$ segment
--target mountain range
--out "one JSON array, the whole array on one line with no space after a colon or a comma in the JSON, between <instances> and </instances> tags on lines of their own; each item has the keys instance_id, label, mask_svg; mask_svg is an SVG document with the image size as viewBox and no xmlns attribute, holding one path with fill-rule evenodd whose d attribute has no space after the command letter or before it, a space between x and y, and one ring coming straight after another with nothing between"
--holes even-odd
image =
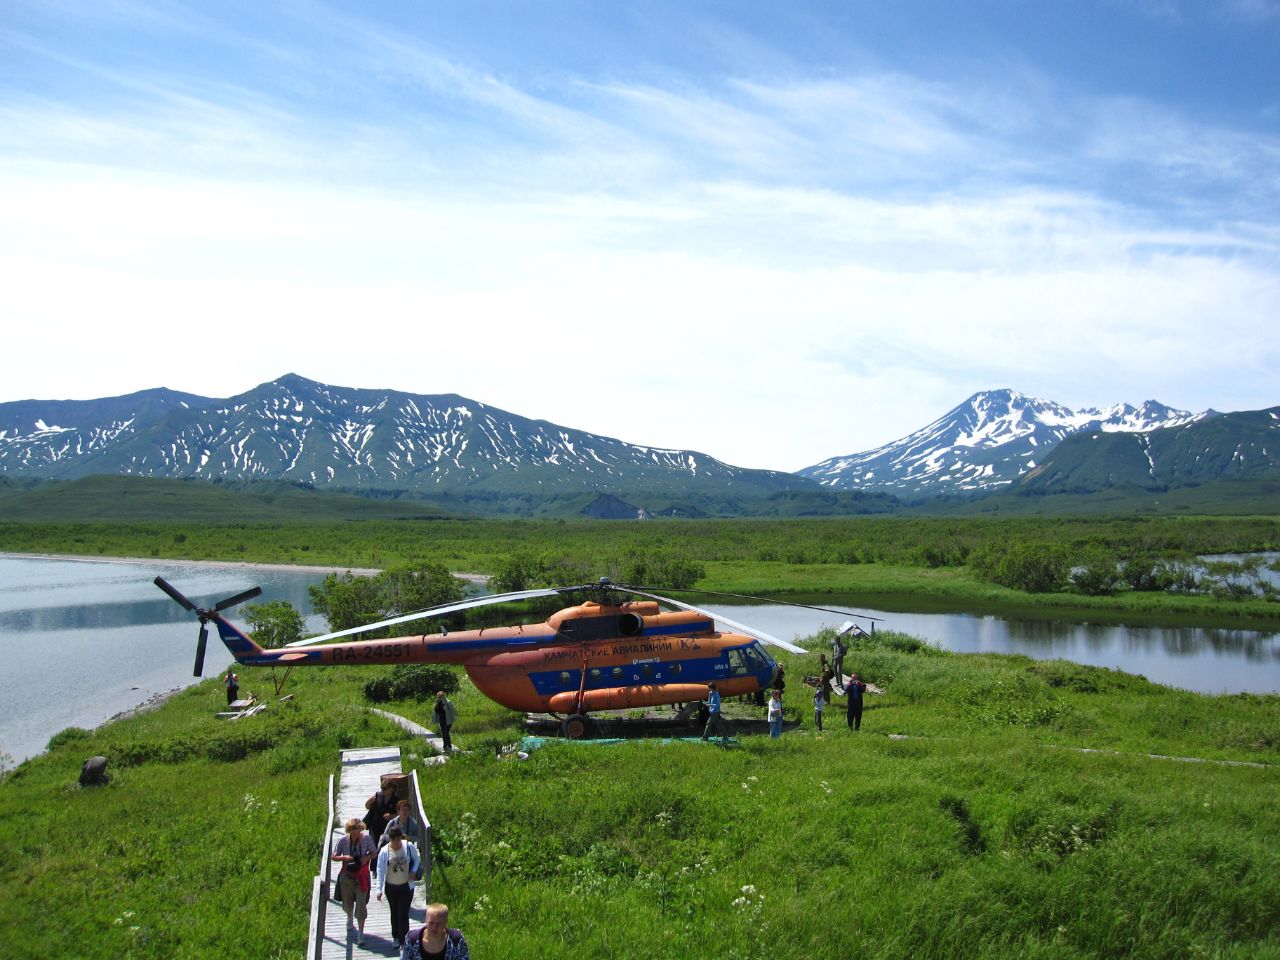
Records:
<instances>
[{"instance_id":1,"label":"mountain range","mask_svg":"<svg viewBox=\"0 0 1280 960\"><path fill-rule=\"evenodd\" d=\"M212 480L218 482L273 481L387 498L407 497L486 505L480 512L539 513L539 505L557 501L568 512L599 516L734 514L790 515L881 512L911 501L954 495L971 497L999 491L1026 493L1086 492L1120 484L1149 489L1257 475L1278 469L1273 451L1280 451L1277 410L1226 414L1176 410L1157 402L1077 410L1005 389L977 393L937 420L899 440L870 451L833 457L794 473L734 467L702 452L644 446L527 418L462 397L331 386L291 374L223 400L158 388L119 397L80 401L19 401L0 404L0 478L11 484L111 475Z\"/></svg>"},{"instance_id":2,"label":"mountain range","mask_svg":"<svg viewBox=\"0 0 1280 960\"><path fill-rule=\"evenodd\" d=\"M977 393L934 422L905 437L870 451L834 457L798 471L799 475L834 489L878 490L916 497L943 494L987 492L1007 486L1037 468L1064 438L1083 431L1138 434L1184 425L1218 415L1212 410L1194 414L1150 400L1135 408L1128 404L1075 411L1059 404L1004 389Z\"/></svg>"}]
</instances>

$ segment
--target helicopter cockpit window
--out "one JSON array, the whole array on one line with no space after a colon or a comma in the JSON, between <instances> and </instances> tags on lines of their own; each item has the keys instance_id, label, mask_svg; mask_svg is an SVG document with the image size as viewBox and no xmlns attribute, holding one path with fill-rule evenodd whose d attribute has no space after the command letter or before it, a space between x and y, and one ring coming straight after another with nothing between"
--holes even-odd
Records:
<instances>
[{"instance_id":1,"label":"helicopter cockpit window","mask_svg":"<svg viewBox=\"0 0 1280 960\"><path fill-rule=\"evenodd\" d=\"M753 646L745 649L745 654L750 665L753 673L767 668L767 662L761 651L757 647Z\"/></svg>"},{"instance_id":2,"label":"helicopter cockpit window","mask_svg":"<svg viewBox=\"0 0 1280 960\"><path fill-rule=\"evenodd\" d=\"M730 675L735 676L745 676L751 672L748 665L747 659L742 649L729 650Z\"/></svg>"}]
</instances>

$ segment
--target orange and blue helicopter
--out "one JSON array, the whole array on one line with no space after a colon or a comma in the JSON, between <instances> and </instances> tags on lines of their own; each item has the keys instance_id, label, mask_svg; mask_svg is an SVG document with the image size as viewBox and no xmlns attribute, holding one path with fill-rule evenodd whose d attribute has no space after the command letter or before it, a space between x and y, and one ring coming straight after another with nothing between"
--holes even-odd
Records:
<instances>
[{"instance_id":1,"label":"orange and blue helicopter","mask_svg":"<svg viewBox=\"0 0 1280 960\"><path fill-rule=\"evenodd\" d=\"M461 665L481 694L512 710L563 715L562 730L571 740L591 735L590 713L702 701L713 681L724 697L770 689L780 667L765 645L799 654L807 650L710 611L603 577L598 583L501 593L443 605L293 643L282 649L264 649L222 616L222 611L261 594L257 587L202 609L159 576L154 583L199 619L200 628L194 674L202 676L209 621L237 662L246 666L374 665L420 663ZM574 595L586 598L551 615L546 622L378 639L337 642L341 638L486 605ZM844 611L736 594L716 594L848 615ZM717 621L729 631L716 630Z\"/></svg>"}]
</instances>

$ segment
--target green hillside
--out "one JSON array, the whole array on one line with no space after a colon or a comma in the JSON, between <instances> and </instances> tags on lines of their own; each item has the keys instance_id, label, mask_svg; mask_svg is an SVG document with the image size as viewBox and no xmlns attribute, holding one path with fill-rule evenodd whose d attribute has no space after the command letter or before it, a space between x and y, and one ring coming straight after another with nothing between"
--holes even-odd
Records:
<instances>
[{"instance_id":1,"label":"green hillside","mask_svg":"<svg viewBox=\"0 0 1280 960\"><path fill-rule=\"evenodd\" d=\"M1279 474L1242 479L1230 479L1166 489L1152 489L1136 485L1114 485L1091 492L1054 492L1020 487L987 496L970 499L950 498L924 502L913 506L910 511L921 515L1043 517L1152 515L1269 516L1280 514L1280 478Z\"/></svg>"},{"instance_id":2,"label":"green hillside","mask_svg":"<svg viewBox=\"0 0 1280 960\"><path fill-rule=\"evenodd\" d=\"M364 519L431 519L450 515L444 509L418 500L381 500L316 490L282 482L220 483L101 475L65 482L52 481L33 486L23 483L0 485L0 520L38 522L123 522L164 521L178 523L321 522Z\"/></svg>"},{"instance_id":3,"label":"green hillside","mask_svg":"<svg viewBox=\"0 0 1280 960\"><path fill-rule=\"evenodd\" d=\"M1016 491L1031 493L1091 493L1112 488L1136 488L1161 491L1231 479L1280 478L1280 408L1225 414L1183 426L1137 433L1080 432L1064 439L1042 464L1015 484Z\"/></svg>"}]
</instances>

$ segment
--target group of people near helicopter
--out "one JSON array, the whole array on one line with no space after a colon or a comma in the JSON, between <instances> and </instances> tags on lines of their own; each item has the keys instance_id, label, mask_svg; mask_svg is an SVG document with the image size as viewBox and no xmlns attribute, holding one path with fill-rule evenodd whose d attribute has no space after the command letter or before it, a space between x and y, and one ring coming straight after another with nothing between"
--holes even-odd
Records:
<instances>
[{"instance_id":1,"label":"group of people near helicopter","mask_svg":"<svg viewBox=\"0 0 1280 960\"><path fill-rule=\"evenodd\" d=\"M814 684L813 703L815 726L818 731L823 731L823 717L826 705L839 690L846 698L846 715L848 727L853 732L861 729L864 695L867 689L866 683L855 672L846 680L843 674L844 658L848 650L843 634L837 634L833 642L832 659L829 663L826 654L820 655L821 673L817 678L808 682ZM727 727L721 713L721 695L712 681L704 707L707 713L707 720L701 739L706 742L713 734L720 736L722 743L728 736ZM783 707L782 698L785 687L785 670L780 664L768 704L768 719L771 738L780 738L783 724Z\"/></svg>"}]
</instances>

